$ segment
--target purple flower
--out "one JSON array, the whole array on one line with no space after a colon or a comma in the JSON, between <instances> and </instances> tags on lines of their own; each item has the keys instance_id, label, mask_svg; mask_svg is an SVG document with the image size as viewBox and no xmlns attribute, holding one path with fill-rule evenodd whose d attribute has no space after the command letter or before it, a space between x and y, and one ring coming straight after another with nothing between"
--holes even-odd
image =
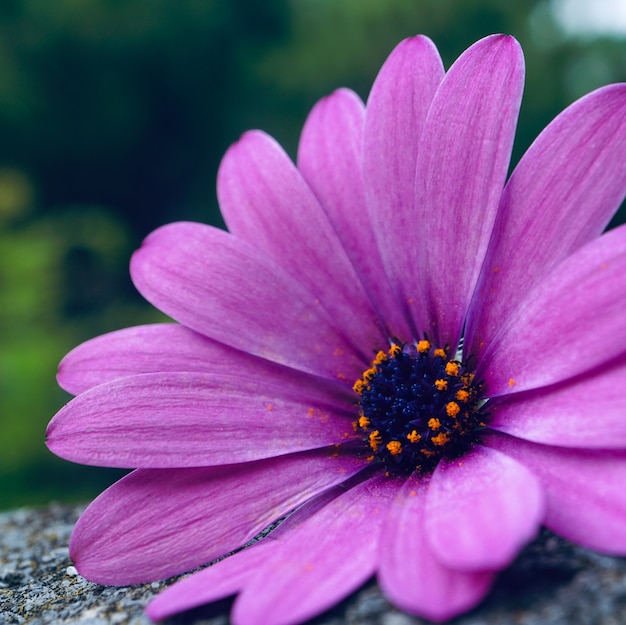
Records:
<instances>
[{"instance_id":1,"label":"purple flower","mask_svg":"<svg viewBox=\"0 0 626 625\"><path fill-rule=\"evenodd\" d=\"M446 73L431 40L421 36L400 42L379 73L365 108L355 93L341 89L319 103L308 118L300 142L297 169L270 136L250 131L226 153L218 175L219 201L230 233L196 223L175 223L154 231L132 258L132 278L143 296L179 323L130 328L91 340L72 351L60 365L59 384L78 396L57 414L48 428L48 445L57 455L85 464L137 468L98 497L77 522L70 551L80 573L95 582L124 585L175 576L235 550L289 512L296 511L268 537L169 588L147 608L154 619L237 593L232 620L239 625L297 623L328 609L375 573L387 598L406 611L442 621L475 605L488 590L496 571L508 565L542 525L573 541L604 553L626 554L626 321L626 227L601 234L626 194L626 85L609 85L575 102L543 131L505 182L523 86L523 57L516 40L491 35L468 49Z\"/></svg>"}]
</instances>

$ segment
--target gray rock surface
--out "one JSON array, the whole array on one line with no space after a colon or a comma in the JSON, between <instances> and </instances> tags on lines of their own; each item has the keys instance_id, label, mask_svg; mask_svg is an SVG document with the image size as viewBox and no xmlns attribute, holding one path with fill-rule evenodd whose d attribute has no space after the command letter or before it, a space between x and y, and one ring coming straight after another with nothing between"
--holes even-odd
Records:
<instances>
[{"instance_id":1,"label":"gray rock surface","mask_svg":"<svg viewBox=\"0 0 626 625\"><path fill-rule=\"evenodd\" d=\"M23 509L0 514L0 623L4 624L139 625L150 625L142 610L150 598L165 586L165 582L122 588L104 587L89 582L78 575L69 558L67 545L72 526L81 509L54 505L42 510ZM472 612L452 621L453 625L621 625L626 624L626 560L598 555L574 546L545 531L536 541L527 547L510 569L501 574L491 594L485 602ZM315 621L314 625L423 625L425 621L398 612L384 600L374 581ZM224 601L214 606L194 610L167 621L165 625L228 625L230 601Z\"/></svg>"}]
</instances>

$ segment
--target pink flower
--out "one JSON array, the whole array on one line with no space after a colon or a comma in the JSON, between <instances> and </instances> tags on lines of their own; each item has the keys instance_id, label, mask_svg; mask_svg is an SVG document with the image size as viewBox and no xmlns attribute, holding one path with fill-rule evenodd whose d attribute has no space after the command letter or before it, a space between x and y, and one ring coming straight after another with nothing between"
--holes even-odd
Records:
<instances>
[{"instance_id":1,"label":"pink flower","mask_svg":"<svg viewBox=\"0 0 626 625\"><path fill-rule=\"evenodd\" d=\"M60 365L59 384L78 396L57 414L48 428L48 444L55 453L74 462L137 469L96 498L76 525L70 554L84 577L103 584L134 584L181 574L236 549L291 511L297 511L268 537L169 588L147 608L155 619L238 592L232 619L238 625L298 623L329 608L376 573L386 597L406 611L441 621L472 607L485 595L494 577L544 525L568 539L601 552L626 555L626 315L626 227L600 235L626 194L626 85L607 86L572 104L539 135L505 184L523 85L523 56L515 39L492 35L469 48L445 74L433 42L422 36L400 42L379 73L365 108L355 93L341 89L316 105L307 121L300 142L297 169L273 139L260 132L248 132L227 152L218 175L218 196L230 233L196 223L176 223L156 230L132 259L131 276L143 296L179 323L131 328L96 338L74 349Z\"/></svg>"}]
</instances>

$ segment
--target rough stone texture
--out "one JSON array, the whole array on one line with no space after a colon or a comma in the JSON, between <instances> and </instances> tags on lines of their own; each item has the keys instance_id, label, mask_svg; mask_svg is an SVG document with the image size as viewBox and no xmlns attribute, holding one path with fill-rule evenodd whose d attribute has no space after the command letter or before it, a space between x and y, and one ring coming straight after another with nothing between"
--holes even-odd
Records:
<instances>
[{"instance_id":1,"label":"rough stone texture","mask_svg":"<svg viewBox=\"0 0 626 625\"><path fill-rule=\"evenodd\" d=\"M54 505L42 510L19 510L0 514L0 621L3 625L30 623L37 625L63 623L74 625L149 625L142 612L149 599L164 586L164 582L124 588L103 587L86 581L77 573L69 559L67 545L71 528L81 509ZM626 560L597 555L567 543L546 531L523 552L511 568L502 574L489 598L475 610L453 621L453 625L619 625L626 623ZM389 605L372 582L333 610L313 621L313 625L423 625L426 621L402 614ZM194 610L167 621L165 625L228 625L229 600L211 607Z\"/></svg>"}]
</instances>

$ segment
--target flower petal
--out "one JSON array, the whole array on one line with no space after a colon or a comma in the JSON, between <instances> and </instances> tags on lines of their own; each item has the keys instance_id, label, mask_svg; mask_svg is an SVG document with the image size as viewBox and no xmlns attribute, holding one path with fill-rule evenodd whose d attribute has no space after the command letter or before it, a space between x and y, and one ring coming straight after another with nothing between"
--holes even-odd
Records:
<instances>
[{"instance_id":1,"label":"flower petal","mask_svg":"<svg viewBox=\"0 0 626 625\"><path fill-rule=\"evenodd\" d=\"M197 572L167 588L151 601L146 608L146 613L149 618L155 621L159 621L178 613L234 595L240 591L264 564L268 558L278 547L277 542L268 538L225 558L209 567Z\"/></svg>"},{"instance_id":2,"label":"flower petal","mask_svg":"<svg viewBox=\"0 0 626 625\"><path fill-rule=\"evenodd\" d=\"M196 573L177 582L160 593L148 606L146 612L152 619L160 620L182 611L234 595L245 587L252 578L263 568L269 557L280 549L280 539L336 498L339 493L349 487L343 484L326 491L297 509L268 534L260 540ZM357 481L363 476L356 476Z\"/></svg>"},{"instance_id":3,"label":"flower petal","mask_svg":"<svg viewBox=\"0 0 626 625\"><path fill-rule=\"evenodd\" d=\"M363 467L363 461L357 458L316 451L227 467L167 470L137 470L116 483L94 500L77 522L70 542L70 554L80 573L88 579L97 583L123 585L152 581L183 573L238 548L289 511L327 489L346 480Z\"/></svg>"},{"instance_id":4,"label":"flower petal","mask_svg":"<svg viewBox=\"0 0 626 625\"><path fill-rule=\"evenodd\" d=\"M435 556L447 567L468 571L501 569L511 563L523 545L536 536L544 516L544 502L542 489L537 479L526 467L511 458L492 449L477 446L471 452L456 460L441 460L433 475L428 495L425 522L425 530Z\"/></svg>"},{"instance_id":5,"label":"flower petal","mask_svg":"<svg viewBox=\"0 0 626 625\"><path fill-rule=\"evenodd\" d=\"M410 338L411 332L393 295L380 258L372 225L363 210L366 205L362 168L362 149L365 108L357 95L346 89L340 89L317 103L308 117L302 132L298 152L298 166L303 176L323 208L346 252L374 306L384 321L387 335Z\"/></svg>"},{"instance_id":6,"label":"flower petal","mask_svg":"<svg viewBox=\"0 0 626 625\"><path fill-rule=\"evenodd\" d=\"M429 333L439 345L456 345L460 337L470 301L487 248L507 174L523 88L524 66L521 48L514 38L501 35L494 35L481 40L464 52L447 73L432 103L419 145L417 169L414 225L407 230L417 234L411 242L412 255L407 258L420 270L422 301L417 301L415 309L420 331Z\"/></svg>"},{"instance_id":7,"label":"flower petal","mask_svg":"<svg viewBox=\"0 0 626 625\"><path fill-rule=\"evenodd\" d=\"M490 428L539 443L568 447L591 448L626 448L626 395L623 390L626 377L626 357L622 356L617 362L555 385L507 396L490 408Z\"/></svg>"},{"instance_id":8,"label":"flower petal","mask_svg":"<svg viewBox=\"0 0 626 625\"><path fill-rule=\"evenodd\" d=\"M363 174L369 219L376 238L383 264L395 295L393 302L407 319L411 319L405 293L408 285L415 285L414 266L408 261L410 249L415 245L416 228L414 194L415 168L419 138L433 97L444 75L442 61L434 44L427 37L417 36L403 41L393 51L381 69L374 83L367 102L363 154ZM414 337L415 328L411 328Z\"/></svg>"},{"instance_id":9,"label":"flower petal","mask_svg":"<svg viewBox=\"0 0 626 625\"><path fill-rule=\"evenodd\" d=\"M572 449L536 444L502 434L492 433L484 437L485 443L526 465L540 480L546 494L546 513L544 524L556 533L587 548L614 555L626 555L626 472L626 454L623 450L617 451Z\"/></svg>"},{"instance_id":10,"label":"flower petal","mask_svg":"<svg viewBox=\"0 0 626 625\"><path fill-rule=\"evenodd\" d=\"M339 329L327 313L299 283L285 273L270 259L241 240L218 229L194 223L177 223L162 227L150 234L132 258L131 272L135 285L148 301L189 328L238 349L302 370L334 379L345 379L351 384L371 362L371 353L357 355L345 334L350 332L350 328Z\"/></svg>"},{"instance_id":11,"label":"flower petal","mask_svg":"<svg viewBox=\"0 0 626 625\"><path fill-rule=\"evenodd\" d=\"M130 468L168 468L210 466L244 462L342 443L354 438L352 405L325 396L322 384L306 388L296 383L258 380L235 374L155 373L122 378L96 387L78 396L58 412L47 428L48 447L57 455L71 461L98 466Z\"/></svg>"},{"instance_id":12,"label":"flower petal","mask_svg":"<svg viewBox=\"0 0 626 625\"><path fill-rule=\"evenodd\" d=\"M223 216L231 233L259 249L272 258L288 273L312 293L339 326L345 328L358 345L366 345L371 349L386 338L377 327L378 319L338 238L322 208L296 168L282 148L271 137L259 131L247 132L228 150L222 161L218 174L218 197Z\"/></svg>"},{"instance_id":13,"label":"flower petal","mask_svg":"<svg viewBox=\"0 0 626 625\"><path fill-rule=\"evenodd\" d=\"M379 579L383 591L390 601L401 609L438 622L446 620L469 609L478 603L489 590L493 577L492 572L462 572L445 567L432 552L425 535L424 522L428 488L428 478L411 476L405 483L391 506L382 532Z\"/></svg>"},{"instance_id":14,"label":"flower petal","mask_svg":"<svg viewBox=\"0 0 626 625\"><path fill-rule=\"evenodd\" d=\"M354 486L339 496L279 541L281 545L268 555L267 561L245 587L235 602L233 610L233 621L239 625L284 625L302 622L332 607L372 576L376 567L380 528L389 502L398 489L399 483L390 481L381 475Z\"/></svg>"},{"instance_id":15,"label":"flower petal","mask_svg":"<svg viewBox=\"0 0 626 625\"><path fill-rule=\"evenodd\" d=\"M228 353L241 354L244 358L243 353L205 337L177 324L165 323L133 327L105 334L82 343L67 354L60 363L57 378L59 385L65 390L76 395L100 384L131 375L171 371L209 371L215 368L215 362Z\"/></svg>"},{"instance_id":16,"label":"flower petal","mask_svg":"<svg viewBox=\"0 0 626 625\"><path fill-rule=\"evenodd\" d=\"M520 307L510 316L477 368L477 375L485 379L487 395L491 397L550 385L576 376L608 362L625 352L626 340L626 318L624 314L624 289L626 270L626 225L609 232L578 250L559 265L544 281L538 284Z\"/></svg>"},{"instance_id":17,"label":"flower petal","mask_svg":"<svg viewBox=\"0 0 626 625\"><path fill-rule=\"evenodd\" d=\"M500 325L540 279L558 263L579 247L600 235L619 206L626 192L626 85L610 85L586 96L569 107L542 132L518 164L505 189L480 282L473 302L466 333L468 352L476 355L486 350Z\"/></svg>"},{"instance_id":18,"label":"flower petal","mask_svg":"<svg viewBox=\"0 0 626 625\"><path fill-rule=\"evenodd\" d=\"M354 394L341 383L327 380L298 371L249 354L208 338L178 324L165 323L133 327L101 335L78 346L65 356L59 367L58 380L61 387L73 394L77 395L93 387L119 378L148 373L184 372L199 373L223 373L234 372L249 378L262 379L271 384L293 384L308 388L317 387L317 392L343 398L346 403L353 402Z\"/></svg>"}]
</instances>

